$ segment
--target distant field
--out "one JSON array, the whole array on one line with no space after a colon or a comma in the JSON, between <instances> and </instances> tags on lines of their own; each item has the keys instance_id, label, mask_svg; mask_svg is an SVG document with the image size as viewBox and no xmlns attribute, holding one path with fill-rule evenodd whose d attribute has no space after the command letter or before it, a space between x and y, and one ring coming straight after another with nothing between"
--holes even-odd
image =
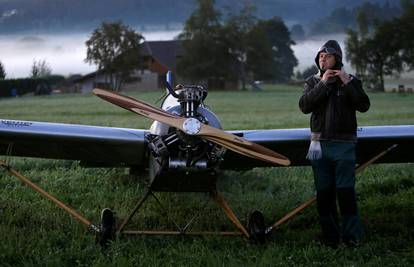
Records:
<instances>
[{"instance_id":1,"label":"distant field","mask_svg":"<svg viewBox=\"0 0 414 267\"><path fill-rule=\"evenodd\" d=\"M94 236L80 224L54 205L4 172L0 171L0 266L283 266L382 266L387 265L414 266L414 164L372 165L358 177L357 188L360 211L366 234L361 247L355 250L342 247L336 251L320 246L315 240L319 232L318 219L315 207L310 208L275 232L265 245L258 246L242 238L218 237L154 237L122 238L114 242L107 251L103 252L94 244ZM120 218L124 218L145 190L139 178L128 175L126 169L82 169L77 162L34 159L14 158L9 160L12 166L83 214L93 222L98 223L101 209L107 207L114 209ZM218 190L222 192L243 222L247 224L247 215L256 208L262 211L269 225L302 202L314 195L312 172L309 167L291 167L287 168L265 168L242 172L226 171L218 181ZM210 92L206 102L219 117L224 129L263 129L308 127L309 116L301 113L298 108L298 100L303 88L288 86L264 86L263 92L237 91ZM27 97L12 99L0 99L0 118L99 125L135 128L149 128L150 121L111 105L96 97L77 95L54 95L42 97ZM161 211L153 200L148 201L134 221L134 225L146 228L159 227L172 230L172 218L181 224L194 212L191 208L200 207L207 196L201 194L180 194L166 193L158 195L165 205L171 209L170 217L161 215ZM371 100L370 112L358 115L360 125L414 124L414 94L399 94L369 93ZM209 203L191 229L234 230L233 226L214 203ZM154 103L160 97L161 92L143 92L130 95Z\"/></svg>"},{"instance_id":2,"label":"distant field","mask_svg":"<svg viewBox=\"0 0 414 267\"><path fill-rule=\"evenodd\" d=\"M414 73L412 70L411 72L405 73L400 77L389 77L385 78L385 90L388 92L396 91L399 87L400 85L404 85L405 90L410 90L411 88L411 93L414 93Z\"/></svg>"}]
</instances>

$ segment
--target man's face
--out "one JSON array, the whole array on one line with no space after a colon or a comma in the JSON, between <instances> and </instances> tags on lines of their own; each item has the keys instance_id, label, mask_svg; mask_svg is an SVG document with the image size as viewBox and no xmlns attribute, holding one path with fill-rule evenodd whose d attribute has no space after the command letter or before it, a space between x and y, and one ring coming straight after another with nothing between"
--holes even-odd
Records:
<instances>
[{"instance_id":1,"label":"man's face","mask_svg":"<svg viewBox=\"0 0 414 267\"><path fill-rule=\"evenodd\" d=\"M319 65L321 69L322 70L326 71L328 69L332 69L335 65L336 64L335 57L334 55L326 53L327 52L320 52L319 55Z\"/></svg>"}]
</instances>

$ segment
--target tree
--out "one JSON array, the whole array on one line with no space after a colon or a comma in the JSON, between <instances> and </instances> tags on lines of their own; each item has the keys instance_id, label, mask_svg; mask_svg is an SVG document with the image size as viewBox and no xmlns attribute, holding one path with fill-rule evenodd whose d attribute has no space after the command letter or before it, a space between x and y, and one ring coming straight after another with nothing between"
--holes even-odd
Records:
<instances>
[{"instance_id":1,"label":"tree","mask_svg":"<svg viewBox=\"0 0 414 267\"><path fill-rule=\"evenodd\" d=\"M44 78L48 77L52 74L52 70L48 62L44 59L40 59L38 60L34 59L33 62L31 69L31 78Z\"/></svg>"},{"instance_id":2,"label":"tree","mask_svg":"<svg viewBox=\"0 0 414 267\"><path fill-rule=\"evenodd\" d=\"M272 62L268 67L268 71L256 73L257 79L264 80L270 80L274 82L286 82L292 77L294 68L298 63L291 47L295 42L290 38L290 34L288 29L284 23L280 18L275 17L271 19L258 21L257 30L262 29L266 33L267 39L272 51L271 58Z\"/></svg>"},{"instance_id":3,"label":"tree","mask_svg":"<svg viewBox=\"0 0 414 267\"><path fill-rule=\"evenodd\" d=\"M369 84L374 89L381 91L384 91L384 76L394 74L398 75L403 69L403 58L400 52L401 50L401 44L398 37L399 33L398 24L393 21L388 21L378 25L370 37L358 40L356 40L356 33L352 31L349 31L349 36L347 40L347 55L351 62L351 65L355 66Z\"/></svg>"},{"instance_id":4,"label":"tree","mask_svg":"<svg viewBox=\"0 0 414 267\"><path fill-rule=\"evenodd\" d=\"M181 75L192 81L206 81L210 83L223 85L222 80L242 81L242 88L245 88L246 81L263 80L277 82L283 82L289 80L293 73L293 67L297 65L297 61L290 46L294 44L290 37L289 31L281 19L275 18L264 21L259 20L253 15L255 7L247 5L242 8L238 14L230 14L226 20L222 21L220 13L214 9L214 0L198 0L198 7L186 22L183 33L178 37L182 39L185 52L183 57L179 60L177 68Z\"/></svg>"},{"instance_id":5,"label":"tree","mask_svg":"<svg viewBox=\"0 0 414 267\"><path fill-rule=\"evenodd\" d=\"M367 69L366 62L366 53L365 49L366 47L364 44L368 35L368 30L369 26L366 13L362 9L357 16L357 30L347 29L347 37L345 41L346 51L346 56L348 60L351 64L356 70L356 75L363 78L366 73Z\"/></svg>"},{"instance_id":6,"label":"tree","mask_svg":"<svg viewBox=\"0 0 414 267\"><path fill-rule=\"evenodd\" d=\"M178 36L182 41L185 52L183 57L179 59L177 66L177 71L185 78L193 82L197 82L204 81L208 82L210 87L221 85L223 79L229 78L229 74L228 70L229 64L229 56L227 47L223 39L223 30L220 22L221 14L214 7L214 0L197 0L198 6L185 23L183 32Z\"/></svg>"},{"instance_id":7,"label":"tree","mask_svg":"<svg viewBox=\"0 0 414 267\"><path fill-rule=\"evenodd\" d=\"M228 40L229 47L232 54L237 57L238 61L243 63L241 66L241 79L243 89L245 82L245 77L249 72L252 76L249 80L262 80L276 82L285 82L289 80L293 74L293 69L297 64L297 60L290 46L294 44L290 37L289 30L280 18L274 18L267 20L259 20L253 16L254 7L246 6L239 15L231 17L225 26L226 32L225 36Z\"/></svg>"},{"instance_id":8,"label":"tree","mask_svg":"<svg viewBox=\"0 0 414 267\"><path fill-rule=\"evenodd\" d=\"M272 68L273 64L273 55L272 46L269 40L268 34L265 29L256 24L253 29L249 31L246 37L247 38L246 43L249 49L247 50L246 63L248 69L252 76L251 79L254 80L271 80L272 74L276 71Z\"/></svg>"},{"instance_id":9,"label":"tree","mask_svg":"<svg viewBox=\"0 0 414 267\"><path fill-rule=\"evenodd\" d=\"M263 80L275 82L284 82L290 79L293 73L293 67L297 65L297 61L293 54L290 45L295 43L290 38L289 31L281 19L275 18L268 20L258 20L253 14L255 7L246 5L239 14L231 16L224 26L226 32L225 36L233 62L237 62L239 77L242 83L242 88L245 88L246 78L251 82L255 80Z\"/></svg>"},{"instance_id":10,"label":"tree","mask_svg":"<svg viewBox=\"0 0 414 267\"><path fill-rule=\"evenodd\" d=\"M319 70L316 66L317 65L312 65L308 67L301 73L300 72L297 78L303 79L304 80L313 75L317 74Z\"/></svg>"},{"instance_id":11,"label":"tree","mask_svg":"<svg viewBox=\"0 0 414 267\"><path fill-rule=\"evenodd\" d=\"M381 24L376 28L374 36L370 39L367 40L365 49L367 62L368 71L376 78L378 82L376 88L384 92L384 76L394 74L398 75L403 69L403 59L400 52L401 48L401 44L398 37L399 31L399 25L393 21L389 21Z\"/></svg>"},{"instance_id":12,"label":"tree","mask_svg":"<svg viewBox=\"0 0 414 267\"><path fill-rule=\"evenodd\" d=\"M405 65L410 66L410 57L414 40L412 36L414 29L413 13L405 17L405 14L409 14L411 5L408 5L402 17L393 19L388 21L378 22L370 32L366 17L363 12L358 15L358 24L359 32L348 30L348 34L346 42L347 57L352 66L356 68L358 74L367 82L370 87L377 90L384 91L384 76L389 75L397 75L404 70Z\"/></svg>"},{"instance_id":13,"label":"tree","mask_svg":"<svg viewBox=\"0 0 414 267\"><path fill-rule=\"evenodd\" d=\"M0 64L0 80L4 80L6 76L5 70L3 65L1 61Z\"/></svg>"},{"instance_id":14,"label":"tree","mask_svg":"<svg viewBox=\"0 0 414 267\"><path fill-rule=\"evenodd\" d=\"M401 17L395 20L395 23L398 24L399 33L398 35L400 43L402 47L401 49L401 53L403 60L412 71L414 68L414 34L413 36L414 30L414 0L402 0L401 4L403 8L403 13Z\"/></svg>"},{"instance_id":15,"label":"tree","mask_svg":"<svg viewBox=\"0 0 414 267\"><path fill-rule=\"evenodd\" d=\"M370 23L369 23L366 12L363 10L358 11L356 18L358 31L361 35L362 38L365 38L369 32Z\"/></svg>"},{"instance_id":16,"label":"tree","mask_svg":"<svg viewBox=\"0 0 414 267\"><path fill-rule=\"evenodd\" d=\"M126 81L130 81L134 80L133 74L136 69L142 67L142 63L140 59L140 43L144 40L143 36L120 22L109 23L111 22L103 22L100 27L94 30L90 38L86 41L87 51L87 55L85 61L91 64L96 64L99 72L103 73L105 76L106 83L108 83L112 90L119 91L122 85Z\"/></svg>"},{"instance_id":17,"label":"tree","mask_svg":"<svg viewBox=\"0 0 414 267\"><path fill-rule=\"evenodd\" d=\"M356 72L356 76L361 77L365 76L366 68L366 61L364 58L365 54L364 54L362 49L363 47L363 43L358 32L351 29L348 29L347 34L347 36L345 40L346 52L346 56L352 67L355 68Z\"/></svg>"},{"instance_id":18,"label":"tree","mask_svg":"<svg viewBox=\"0 0 414 267\"><path fill-rule=\"evenodd\" d=\"M263 60L269 59L270 58L269 42L268 44L266 34L264 31L256 32L254 30L257 23L257 19L253 14L255 7L250 5L245 5L239 14L230 14L228 19L223 27L223 38L225 41L230 58L230 67L229 71L234 74L233 77L241 81L243 90L246 90L246 81L253 82L250 73L254 73L257 67L257 63ZM263 56L263 51L268 51L269 53ZM264 43L263 40L267 40Z\"/></svg>"}]
</instances>

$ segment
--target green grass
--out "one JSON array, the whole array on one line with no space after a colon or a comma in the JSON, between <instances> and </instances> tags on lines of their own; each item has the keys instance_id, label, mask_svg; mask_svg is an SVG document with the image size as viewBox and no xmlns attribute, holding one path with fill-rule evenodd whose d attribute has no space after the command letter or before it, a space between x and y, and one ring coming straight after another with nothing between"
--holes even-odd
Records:
<instances>
[{"instance_id":1,"label":"green grass","mask_svg":"<svg viewBox=\"0 0 414 267\"><path fill-rule=\"evenodd\" d=\"M361 247L355 250L342 247L335 251L321 246L314 240L319 233L318 219L315 206L306 210L297 217L273 232L269 241L264 245L255 245L243 238L217 237L151 237L119 238L104 252L94 244L94 235L52 203L4 172L0 171L0 265L5 266L236 266L334 266L372 266L385 265L412 266L414 262L414 164L386 164L372 166L358 176L357 186L359 205L366 234ZM108 207L115 210L120 218L125 217L144 191L144 185L139 177L129 176L126 169L82 169L77 162L51 160L14 158L9 160L12 166L94 222L98 224L101 208ZM226 171L218 180L218 189L227 199L243 223L247 223L247 215L256 208L263 211L268 226L314 194L312 173L309 167L259 168L243 172ZM307 127L309 118L299 111L297 102L302 92L302 88L286 86L267 86L263 92L210 92L207 103L219 117L224 129L258 129ZM147 128L151 122L111 105L93 96L71 95L0 99L0 118L86 124L138 128ZM158 195L165 206L171 209L168 217L164 216L154 200L150 199L143 207L132 223L135 227L172 229L173 219L182 225L185 221L208 197L203 194L185 194L165 193ZM414 120L414 95L370 93L372 107L368 113L358 114L360 125L412 124ZM234 230L233 226L214 203L209 202L199 219L195 221L191 229ZM159 98L161 92L140 92L131 95L153 103Z\"/></svg>"}]
</instances>

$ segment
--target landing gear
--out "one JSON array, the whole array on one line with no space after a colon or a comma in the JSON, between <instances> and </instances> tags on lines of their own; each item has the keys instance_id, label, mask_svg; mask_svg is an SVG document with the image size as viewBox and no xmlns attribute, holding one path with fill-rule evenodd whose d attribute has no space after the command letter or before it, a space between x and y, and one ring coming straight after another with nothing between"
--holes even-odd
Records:
<instances>
[{"instance_id":1,"label":"landing gear","mask_svg":"<svg viewBox=\"0 0 414 267\"><path fill-rule=\"evenodd\" d=\"M263 214L259 211L255 210L249 217L248 228L250 236L250 239L260 244L264 244L266 240L266 232L265 234L266 228Z\"/></svg>"},{"instance_id":2,"label":"landing gear","mask_svg":"<svg viewBox=\"0 0 414 267\"><path fill-rule=\"evenodd\" d=\"M115 239L115 217L113 211L108 208L106 208L102 210L101 215L101 220L100 231L97 237L97 243L99 243L103 248L107 247L108 243L113 240Z\"/></svg>"}]
</instances>

